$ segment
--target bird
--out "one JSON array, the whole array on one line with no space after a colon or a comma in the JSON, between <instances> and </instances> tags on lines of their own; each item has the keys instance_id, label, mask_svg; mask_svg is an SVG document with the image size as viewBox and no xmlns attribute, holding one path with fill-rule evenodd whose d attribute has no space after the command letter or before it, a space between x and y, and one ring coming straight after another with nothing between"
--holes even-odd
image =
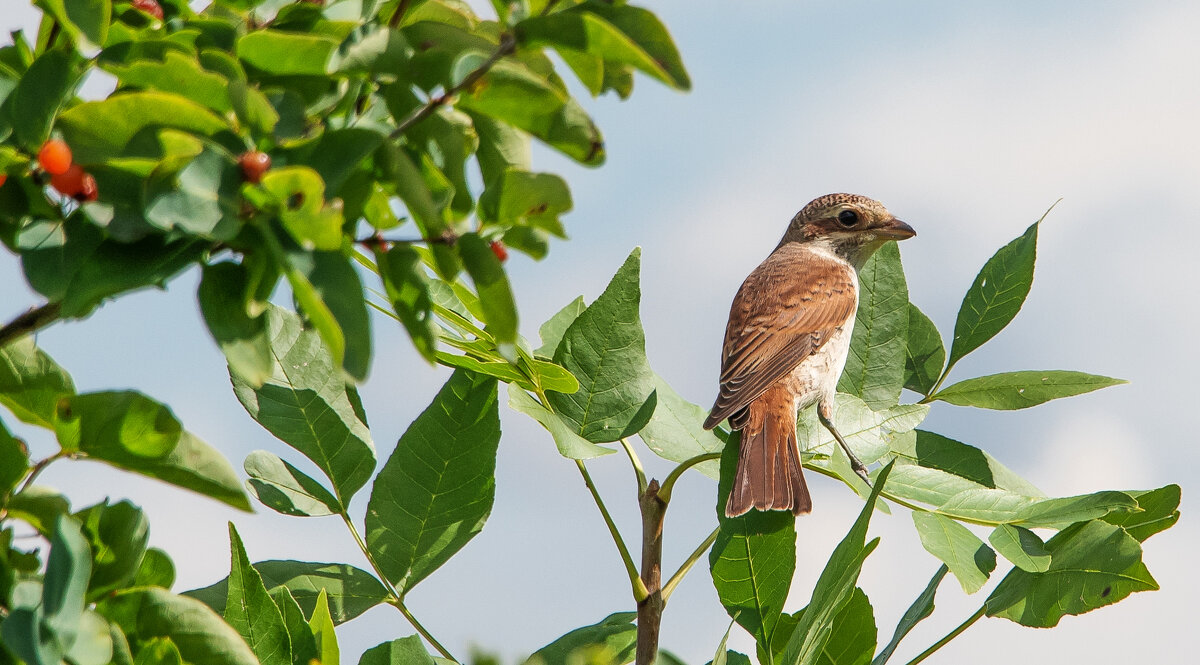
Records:
<instances>
[{"instance_id":1,"label":"bird","mask_svg":"<svg viewBox=\"0 0 1200 665\"><path fill-rule=\"evenodd\" d=\"M710 430L728 418L731 429L742 431L735 478L725 506L725 515L733 518L751 510L790 510L795 516L811 513L812 503L801 467L796 430L798 412L815 404L820 422L829 430L850 459L856 473L868 480L866 468L853 454L832 421L836 387L848 356L858 303L858 270L884 243L911 238L917 233L875 200L855 194L837 193L814 198L793 217L777 247L743 282L732 302L722 349L719 393L703 427Z\"/></svg>"}]
</instances>

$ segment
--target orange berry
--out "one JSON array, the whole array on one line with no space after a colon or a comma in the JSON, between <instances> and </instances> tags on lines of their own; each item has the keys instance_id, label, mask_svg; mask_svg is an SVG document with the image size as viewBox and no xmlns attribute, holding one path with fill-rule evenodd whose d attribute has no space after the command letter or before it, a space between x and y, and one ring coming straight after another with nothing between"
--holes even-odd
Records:
<instances>
[{"instance_id":1,"label":"orange berry","mask_svg":"<svg viewBox=\"0 0 1200 665\"><path fill-rule=\"evenodd\" d=\"M70 196L77 196L82 190L84 181L86 174L79 164L71 164L65 172L52 175L50 181L52 187L63 195Z\"/></svg>"},{"instance_id":2,"label":"orange berry","mask_svg":"<svg viewBox=\"0 0 1200 665\"><path fill-rule=\"evenodd\" d=\"M251 183L258 184L261 180L263 175L271 166L271 157L262 151L249 151L242 154L238 159L238 163L243 173L245 180Z\"/></svg>"},{"instance_id":3,"label":"orange berry","mask_svg":"<svg viewBox=\"0 0 1200 665\"><path fill-rule=\"evenodd\" d=\"M133 0L131 4L133 8L139 10L148 14L159 20L163 20L164 16L163 11L157 0Z\"/></svg>"},{"instance_id":4,"label":"orange berry","mask_svg":"<svg viewBox=\"0 0 1200 665\"><path fill-rule=\"evenodd\" d=\"M490 248L500 262L505 262L508 257L508 253L504 244L499 240L493 240L490 244Z\"/></svg>"},{"instance_id":5,"label":"orange berry","mask_svg":"<svg viewBox=\"0 0 1200 665\"><path fill-rule=\"evenodd\" d=\"M98 188L95 178L90 174L84 173L80 189L75 195L76 200L83 202L90 202L98 200Z\"/></svg>"},{"instance_id":6,"label":"orange berry","mask_svg":"<svg viewBox=\"0 0 1200 665\"><path fill-rule=\"evenodd\" d=\"M38 153L38 160L43 170L52 175L60 175L66 173L72 164L72 154L65 142L57 139L52 139L45 142Z\"/></svg>"}]
</instances>

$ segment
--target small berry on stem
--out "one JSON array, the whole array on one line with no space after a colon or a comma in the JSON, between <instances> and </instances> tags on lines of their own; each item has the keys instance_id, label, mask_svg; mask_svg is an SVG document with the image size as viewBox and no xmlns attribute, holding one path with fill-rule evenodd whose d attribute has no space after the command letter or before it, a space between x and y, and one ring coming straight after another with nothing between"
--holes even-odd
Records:
<instances>
[{"instance_id":1,"label":"small berry on stem","mask_svg":"<svg viewBox=\"0 0 1200 665\"><path fill-rule=\"evenodd\" d=\"M72 154L66 143L57 139L52 139L45 142L38 153L38 161L42 169L52 175L60 175L66 173L72 165Z\"/></svg>"},{"instance_id":2,"label":"small berry on stem","mask_svg":"<svg viewBox=\"0 0 1200 665\"><path fill-rule=\"evenodd\" d=\"M500 262L505 262L508 257L507 249L501 240L493 240L490 244L490 248Z\"/></svg>"},{"instance_id":3,"label":"small berry on stem","mask_svg":"<svg viewBox=\"0 0 1200 665\"><path fill-rule=\"evenodd\" d=\"M150 15L159 20L163 20L164 16L163 9L156 0L132 0L132 7L145 13Z\"/></svg>"},{"instance_id":4,"label":"small berry on stem","mask_svg":"<svg viewBox=\"0 0 1200 665\"><path fill-rule=\"evenodd\" d=\"M271 160L270 156L263 152L255 150L243 153L237 160L246 181L255 184L259 183L266 171L268 171L271 165Z\"/></svg>"},{"instance_id":5,"label":"small berry on stem","mask_svg":"<svg viewBox=\"0 0 1200 665\"><path fill-rule=\"evenodd\" d=\"M75 195L76 200L83 202L90 202L98 200L98 188L95 178L90 174L85 173L83 177L81 188Z\"/></svg>"},{"instance_id":6,"label":"small berry on stem","mask_svg":"<svg viewBox=\"0 0 1200 665\"><path fill-rule=\"evenodd\" d=\"M87 175L79 164L72 164L63 172L52 175L50 179L50 183L53 188L64 195L74 197L81 193L84 185L84 181Z\"/></svg>"},{"instance_id":7,"label":"small berry on stem","mask_svg":"<svg viewBox=\"0 0 1200 665\"><path fill-rule=\"evenodd\" d=\"M2 187L5 183L8 177L6 173L0 173L0 187Z\"/></svg>"}]
</instances>

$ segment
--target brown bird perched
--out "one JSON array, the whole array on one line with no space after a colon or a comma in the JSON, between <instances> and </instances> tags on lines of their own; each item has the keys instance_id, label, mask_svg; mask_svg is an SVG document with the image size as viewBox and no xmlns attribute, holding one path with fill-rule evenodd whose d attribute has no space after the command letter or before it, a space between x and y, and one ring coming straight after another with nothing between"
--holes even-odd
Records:
<instances>
[{"instance_id":1,"label":"brown bird perched","mask_svg":"<svg viewBox=\"0 0 1200 665\"><path fill-rule=\"evenodd\" d=\"M798 411L816 403L819 418L849 456L854 470L865 479L866 470L834 427L832 410L837 383L847 359L858 301L857 271L884 242L914 237L915 230L893 216L882 204L862 196L842 193L823 196L810 202L793 218L777 248L745 279L733 301L723 345L719 395L704 425L709 430L728 417L732 429L743 430L735 479L724 511L732 518L751 510L789 510L798 515L811 512L811 499L801 468L796 433Z\"/></svg>"}]
</instances>

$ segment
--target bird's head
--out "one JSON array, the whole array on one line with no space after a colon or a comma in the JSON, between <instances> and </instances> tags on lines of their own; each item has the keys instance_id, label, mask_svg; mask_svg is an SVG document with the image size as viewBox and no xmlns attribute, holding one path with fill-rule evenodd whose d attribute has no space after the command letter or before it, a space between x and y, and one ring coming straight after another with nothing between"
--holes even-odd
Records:
<instances>
[{"instance_id":1,"label":"bird's head","mask_svg":"<svg viewBox=\"0 0 1200 665\"><path fill-rule=\"evenodd\" d=\"M887 241L908 239L917 233L906 223L897 219L880 203L872 199L854 194L838 193L822 196L812 201L802 208L792 220L780 244L793 243L820 243L858 267Z\"/></svg>"}]
</instances>

